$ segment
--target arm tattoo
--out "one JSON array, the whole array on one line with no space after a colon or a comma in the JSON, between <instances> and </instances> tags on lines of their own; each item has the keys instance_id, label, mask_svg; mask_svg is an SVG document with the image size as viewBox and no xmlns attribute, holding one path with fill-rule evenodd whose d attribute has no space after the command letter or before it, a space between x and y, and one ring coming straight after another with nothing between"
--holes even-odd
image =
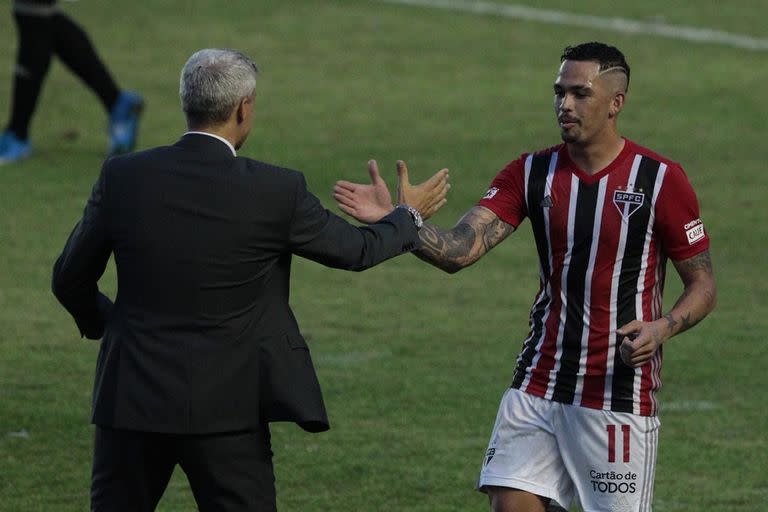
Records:
<instances>
[{"instance_id":1,"label":"arm tattoo","mask_svg":"<svg viewBox=\"0 0 768 512\"><path fill-rule=\"evenodd\" d=\"M463 217L456 226L448 231L444 231L434 226L425 224L419 233L421 245L414 253L417 257L446 271L452 273L472 264L514 231L514 227L498 218L493 212L482 207L475 207Z\"/></svg>"},{"instance_id":2,"label":"arm tattoo","mask_svg":"<svg viewBox=\"0 0 768 512\"><path fill-rule=\"evenodd\" d=\"M678 272L688 274L696 271L703 270L708 273L712 274L712 264L710 254L708 250L707 250L699 254L688 259L680 261L676 265Z\"/></svg>"},{"instance_id":3,"label":"arm tattoo","mask_svg":"<svg viewBox=\"0 0 768 512\"><path fill-rule=\"evenodd\" d=\"M684 284L684 290L669 313L663 317L667 320L667 327L671 336L686 331L698 323L714 308L716 300L716 291L710 254L708 250L684 260L674 262L675 267Z\"/></svg>"},{"instance_id":4,"label":"arm tattoo","mask_svg":"<svg viewBox=\"0 0 768 512\"><path fill-rule=\"evenodd\" d=\"M516 229L512 225L508 224L497 217L486 226L483 234L484 252L488 252Z\"/></svg>"},{"instance_id":5,"label":"arm tattoo","mask_svg":"<svg viewBox=\"0 0 768 512\"><path fill-rule=\"evenodd\" d=\"M461 258L465 254L469 253L476 242L477 234L470 224L460 223L453 229L453 243L449 244L447 248L446 257L453 260Z\"/></svg>"},{"instance_id":6,"label":"arm tattoo","mask_svg":"<svg viewBox=\"0 0 768 512\"><path fill-rule=\"evenodd\" d=\"M681 319L682 323L680 331L684 331L688 329L697 323L698 323L698 320L696 319L691 320L691 314L690 312L681 316Z\"/></svg>"},{"instance_id":7,"label":"arm tattoo","mask_svg":"<svg viewBox=\"0 0 768 512\"><path fill-rule=\"evenodd\" d=\"M674 332L674 329L678 322L675 320L671 313L667 313L669 314L664 315L664 317L667 321L667 328L668 328L670 332Z\"/></svg>"}]
</instances>

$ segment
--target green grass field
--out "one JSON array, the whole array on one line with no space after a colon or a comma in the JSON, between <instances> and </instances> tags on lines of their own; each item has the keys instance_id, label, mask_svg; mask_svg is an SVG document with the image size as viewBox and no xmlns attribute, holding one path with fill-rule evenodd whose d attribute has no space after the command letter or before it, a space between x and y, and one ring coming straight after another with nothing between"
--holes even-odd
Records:
<instances>
[{"instance_id":1,"label":"green grass field","mask_svg":"<svg viewBox=\"0 0 768 512\"><path fill-rule=\"evenodd\" d=\"M405 159L416 182L442 167L450 167L453 186L448 205L432 220L449 228L483 193L498 170L521 153L559 142L552 106L551 86L563 46L597 38L623 48L633 69L629 99L620 124L625 135L682 163L699 194L719 285L719 307L703 324L668 343L665 360L662 419L654 508L657 512L751 512L768 510L768 358L763 344L768 330L766 145L768 53L661 38L366 1L139 1L131 3L77 2L62 7L86 27L120 85L146 95L140 148L173 142L185 130L177 99L179 70L190 53L202 47L235 47L259 62L258 121L242 154L304 171L314 192L334 211L330 190L335 179L366 180L365 162L374 156L392 183L395 159ZM527 312L539 282L535 251L527 225L473 267L451 277L408 255L361 274L345 273L297 259L293 273L292 302L315 359L333 428L321 435L306 434L292 424L272 425L279 506L282 511L487 511L487 500L473 489L501 394L510 382L514 360L527 329ZM75 325L49 292L51 267L81 211L106 151L106 117L95 97L57 62L52 65L32 128L34 159L0 168L0 511L87 511L93 428L89 425L90 393L98 344L78 337ZM768 4L759 0L607 2L595 0L513 2L600 16L627 16L768 37ZM16 31L6 3L0 13L0 122L7 120ZM178 470L158 509L165 512L195 509L183 472ZM681 288L670 270L666 299L671 305ZM101 284L114 295L114 272L110 267Z\"/></svg>"}]
</instances>

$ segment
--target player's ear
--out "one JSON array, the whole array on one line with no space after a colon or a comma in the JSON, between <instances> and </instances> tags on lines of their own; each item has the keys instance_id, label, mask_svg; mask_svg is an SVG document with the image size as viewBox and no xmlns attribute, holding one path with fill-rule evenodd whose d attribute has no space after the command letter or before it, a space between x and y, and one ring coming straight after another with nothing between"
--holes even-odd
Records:
<instances>
[{"instance_id":1,"label":"player's ear","mask_svg":"<svg viewBox=\"0 0 768 512\"><path fill-rule=\"evenodd\" d=\"M620 113L623 108L625 101L626 97L626 93L623 91L617 91L612 98L611 103L609 109L609 118L614 118Z\"/></svg>"}]
</instances>

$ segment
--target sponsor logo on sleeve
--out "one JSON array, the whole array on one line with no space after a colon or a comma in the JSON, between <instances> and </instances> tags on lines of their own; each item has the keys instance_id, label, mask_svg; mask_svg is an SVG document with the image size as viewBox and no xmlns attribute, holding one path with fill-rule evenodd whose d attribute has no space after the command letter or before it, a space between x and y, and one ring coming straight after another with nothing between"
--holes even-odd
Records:
<instances>
[{"instance_id":1,"label":"sponsor logo on sleeve","mask_svg":"<svg viewBox=\"0 0 768 512\"><path fill-rule=\"evenodd\" d=\"M497 187L490 187L484 196L483 199L491 199L496 195L499 190Z\"/></svg>"},{"instance_id":2,"label":"sponsor logo on sleeve","mask_svg":"<svg viewBox=\"0 0 768 512\"><path fill-rule=\"evenodd\" d=\"M705 237L704 225L700 219L696 219L684 225L684 227L689 245L693 245L694 244Z\"/></svg>"}]
</instances>

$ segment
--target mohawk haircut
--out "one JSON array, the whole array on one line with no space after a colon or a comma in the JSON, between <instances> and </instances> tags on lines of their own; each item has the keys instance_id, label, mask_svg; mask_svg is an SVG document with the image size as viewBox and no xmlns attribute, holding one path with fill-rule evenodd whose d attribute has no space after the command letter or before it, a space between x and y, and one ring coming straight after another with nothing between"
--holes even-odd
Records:
<instances>
[{"instance_id":1,"label":"mohawk haircut","mask_svg":"<svg viewBox=\"0 0 768 512\"><path fill-rule=\"evenodd\" d=\"M610 71L622 71L626 76L628 90L630 78L630 68L622 52L615 47L599 42L588 42L573 46L567 46L564 50L561 56L561 62L566 60L581 61L594 61L599 63L599 68L600 72Z\"/></svg>"}]
</instances>

